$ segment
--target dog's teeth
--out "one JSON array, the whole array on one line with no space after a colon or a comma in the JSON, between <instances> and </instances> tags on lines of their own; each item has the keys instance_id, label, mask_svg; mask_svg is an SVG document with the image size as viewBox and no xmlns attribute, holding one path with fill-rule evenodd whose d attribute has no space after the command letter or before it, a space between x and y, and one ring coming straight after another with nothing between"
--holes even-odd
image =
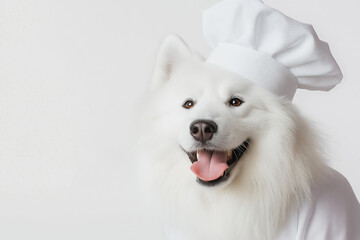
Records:
<instances>
[{"instance_id":1,"label":"dog's teeth","mask_svg":"<svg viewBox=\"0 0 360 240\"><path fill-rule=\"evenodd\" d=\"M199 149L196 153L196 157L198 160L199 154Z\"/></svg>"},{"instance_id":2,"label":"dog's teeth","mask_svg":"<svg viewBox=\"0 0 360 240\"><path fill-rule=\"evenodd\" d=\"M232 152L233 151L229 150L227 152L227 159L230 159L232 156Z\"/></svg>"}]
</instances>

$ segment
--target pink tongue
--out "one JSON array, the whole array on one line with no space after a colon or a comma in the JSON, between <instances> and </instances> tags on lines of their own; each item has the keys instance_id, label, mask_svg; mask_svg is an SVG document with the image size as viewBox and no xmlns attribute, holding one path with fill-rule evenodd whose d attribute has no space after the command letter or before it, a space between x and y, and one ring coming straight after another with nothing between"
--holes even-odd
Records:
<instances>
[{"instance_id":1,"label":"pink tongue","mask_svg":"<svg viewBox=\"0 0 360 240\"><path fill-rule=\"evenodd\" d=\"M226 152L212 152L204 150L202 150L198 152L198 161L192 164L191 168L190 168L198 177L200 179L204 181L211 181L216 179L220 177L227 168L229 167L226 162L227 159Z\"/></svg>"}]
</instances>

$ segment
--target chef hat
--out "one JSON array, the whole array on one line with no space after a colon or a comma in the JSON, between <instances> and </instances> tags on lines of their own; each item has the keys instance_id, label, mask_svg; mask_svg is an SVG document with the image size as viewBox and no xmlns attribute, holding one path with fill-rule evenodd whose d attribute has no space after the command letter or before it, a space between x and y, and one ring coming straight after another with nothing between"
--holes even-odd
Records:
<instances>
[{"instance_id":1,"label":"chef hat","mask_svg":"<svg viewBox=\"0 0 360 240\"><path fill-rule=\"evenodd\" d=\"M254 82L280 96L285 96L291 101L297 88L326 91L331 89L342 80L341 70L332 56L327 43L320 40L311 25L301 23L290 18L280 12L265 5L259 0L223 0L205 11L203 17L203 26L205 38L214 49L206 62L218 65Z\"/></svg>"}]
</instances>

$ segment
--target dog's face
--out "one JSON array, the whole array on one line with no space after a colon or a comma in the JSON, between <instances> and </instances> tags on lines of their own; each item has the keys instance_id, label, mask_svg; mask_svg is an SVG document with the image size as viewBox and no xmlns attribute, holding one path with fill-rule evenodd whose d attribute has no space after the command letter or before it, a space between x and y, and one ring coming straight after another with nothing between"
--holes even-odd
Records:
<instances>
[{"instance_id":1,"label":"dog's face","mask_svg":"<svg viewBox=\"0 0 360 240\"><path fill-rule=\"evenodd\" d=\"M259 138L258 134L267 122L267 106L259 96L263 95L266 99L266 94L249 81L217 67L204 62L198 57L194 56L184 42L175 36L171 36L166 39L159 53L157 65L153 81L153 87L159 90L159 94L163 98L160 109L165 115L162 121L163 131L175 141L185 154L186 160L191 162L191 169L195 175L198 183L207 186L228 185L241 170L244 159L253 142Z\"/></svg>"},{"instance_id":2,"label":"dog's face","mask_svg":"<svg viewBox=\"0 0 360 240\"><path fill-rule=\"evenodd\" d=\"M308 197L311 179L321 166L314 159L320 159L313 141L313 133L296 109L290 102L263 89L255 84L232 73L206 62L191 51L183 41L176 36L172 35L166 38L159 52L151 87L140 108L143 113L139 127L138 155L140 175L149 196L159 203L159 210L167 208L176 219L172 219L182 227L185 222L187 229L195 239L272 239L279 224L292 204Z\"/></svg>"}]
</instances>

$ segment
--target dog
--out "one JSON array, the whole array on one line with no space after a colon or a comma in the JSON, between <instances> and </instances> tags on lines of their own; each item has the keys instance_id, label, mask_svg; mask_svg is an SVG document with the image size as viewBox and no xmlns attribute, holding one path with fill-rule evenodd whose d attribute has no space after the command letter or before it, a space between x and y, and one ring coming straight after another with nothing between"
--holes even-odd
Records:
<instances>
[{"instance_id":1,"label":"dog","mask_svg":"<svg viewBox=\"0 0 360 240\"><path fill-rule=\"evenodd\" d=\"M166 37L159 50L151 83L147 92L141 102L141 115L139 123L139 139L137 147L139 174L145 194L146 201L151 202L150 206L157 217L162 220L159 224L165 229L163 238L170 239L196 240L203 239L212 240L227 239L264 240L276 239L293 211L312 199L312 187L334 171L326 166L316 132L291 102L260 87L250 81L216 66L205 62L200 55L192 51L184 41L176 35L172 34Z\"/></svg>"}]
</instances>

